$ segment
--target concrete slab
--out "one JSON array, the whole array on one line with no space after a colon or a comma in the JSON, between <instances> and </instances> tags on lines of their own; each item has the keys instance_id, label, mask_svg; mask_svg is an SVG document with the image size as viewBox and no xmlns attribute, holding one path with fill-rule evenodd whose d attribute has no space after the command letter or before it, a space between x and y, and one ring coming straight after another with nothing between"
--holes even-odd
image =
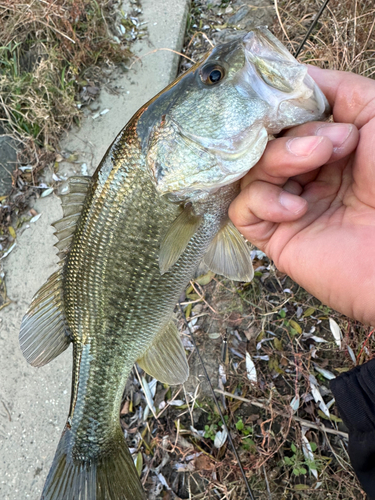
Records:
<instances>
[{"instance_id":1,"label":"concrete slab","mask_svg":"<svg viewBox=\"0 0 375 500\"><path fill-rule=\"evenodd\" d=\"M63 216L57 195L52 195L38 200L34 208L42 215L37 222L22 230L17 236L17 246L4 261L8 293L13 302L0 312L0 499L5 500L38 500L68 413L71 377L71 349L42 369L31 368L23 358L18 345L18 337L20 322L34 294L57 267L56 251L53 246L55 240L51 223ZM123 89L118 96L102 90L99 109L109 111L95 120L91 117L85 118L81 130L73 130L63 141L61 148L79 152L80 163L86 163L91 174L116 135L140 106L169 83L176 75L179 56L169 51L158 51L143 58L141 63L136 63L130 71L112 83ZM140 56L159 48L181 50L184 34L189 0L142 0L143 20L148 21L149 39L135 44L133 51ZM71 165L63 165L60 172L74 173ZM82 166L77 165L77 174Z\"/></svg>"}]
</instances>

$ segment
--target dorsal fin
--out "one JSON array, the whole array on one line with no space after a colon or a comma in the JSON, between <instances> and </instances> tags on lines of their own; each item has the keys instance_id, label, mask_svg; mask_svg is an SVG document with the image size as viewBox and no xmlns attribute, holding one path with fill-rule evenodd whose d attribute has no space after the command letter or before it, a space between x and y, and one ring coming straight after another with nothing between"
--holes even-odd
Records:
<instances>
[{"instance_id":1,"label":"dorsal fin","mask_svg":"<svg viewBox=\"0 0 375 500\"><path fill-rule=\"evenodd\" d=\"M212 271L233 280L248 282L252 280L254 273L250 251L245 240L231 221L228 221L217 234L211 243L209 248L203 260L204 264Z\"/></svg>"},{"instance_id":2,"label":"dorsal fin","mask_svg":"<svg viewBox=\"0 0 375 500\"><path fill-rule=\"evenodd\" d=\"M22 321L19 338L20 346L24 356L31 365L39 367L44 365L56 357L67 348L70 342L70 337L64 313L63 294L62 284L63 280L63 268L61 267L58 271L51 275L47 281L39 290L34 297L30 306Z\"/></svg>"},{"instance_id":3,"label":"dorsal fin","mask_svg":"<svg viewBox=\"0 0 375 500\"><path fill-rule=\"evenodd\" d=\"M63 213L64 217L51 225L56 228L55 234L59 241L55 244L59 251L58 255L62 260L68 252L76 229L76 224L80 216L87 193L91 183L91 177L87 176L83 177L82 176L72 177L68 180L69 187L69 191L67 194L61 195Z\"/></svg>"},{"instance_id":4,"label":"dorsal fin","mask_svg":"<svg viewBox=\"0 0 375 500\"><path fill-rule=\"evenodd\" d=\"M42 366L52 360L67 348L71 340L67 323L65 317L63 295L63 265L60 269L51 276L35 295L28 311L22 320L19 339L22 352L29 363L35 366ZM91 184L91 177L70 177L69 182L69 193L61 196L64 217L53 224L58 241L55 245L60 251L59 256L63 259L69 250L82 209L86 195Z\"/></svg>"}]
</instances>

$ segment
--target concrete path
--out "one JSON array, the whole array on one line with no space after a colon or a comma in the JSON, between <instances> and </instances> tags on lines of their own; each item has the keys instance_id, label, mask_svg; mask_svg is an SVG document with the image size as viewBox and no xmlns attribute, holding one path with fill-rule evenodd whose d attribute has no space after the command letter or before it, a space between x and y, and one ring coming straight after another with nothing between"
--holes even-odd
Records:
<instances>
[{"instance_id":1,"label":"concrete path","mask_svg":"<svg viewBox=\"0 0 375 500\"><path fill-rule=\"evenodd\" d=\"M17 246L4 261L9 298L14 302L0 312L0 499L5 500L39 500L45 479L50 467L68 413L71 381L71 348L48 365L39 369L29 366L21 354L18 343L18 337L20 322L34 294L45 281L57 268L56 249L52 246L56 241L51 223L62 217L59 198L55 194L39 199L34 208L43 215L28 228L21 230L17 237ZM63 142L62 149L79 152L80 165L73 165L80 174L81 164L86 162L90 175L117 134L139 107L168 84L177 74L178 56L169 51L158 51L142 59L142 63L136 63L130 71L113 83L123 89L116 95L102 91L100 99L100 110L109 109L107 113L94 120L91 116L85 119L82 128L71 132ZM142 0L143 20L148 22L149 38L134 45L133 52L142 55L156 48L167 48L179 51L182 46L189 0ZM75 173L71 165L62 165L60 172Z\"/></svg>"}]
</instances>

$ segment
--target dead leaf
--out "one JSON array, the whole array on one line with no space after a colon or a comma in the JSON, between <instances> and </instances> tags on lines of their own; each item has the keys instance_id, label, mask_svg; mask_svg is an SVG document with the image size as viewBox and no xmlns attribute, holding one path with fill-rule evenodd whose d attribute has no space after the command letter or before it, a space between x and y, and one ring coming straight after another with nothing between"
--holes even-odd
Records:
<instances>
[{"instance_id":1,"label":"dead leaf","mask_svg":"<svg viewBox=\"0 0 375 500\"><path fill-rule=\"evenodd\" d=\"M249 422L254 422L260 418L260 415L258 414L252 414L247 418L246 423Z\"/></svg>"},{"instance_id":2,"label":"dead leaf","mask_svg":"<svg viewBox=\"0 0 375 500\"><path fill-rule=\"evenodd\" d=\"M139 478L141 476L143 465L143 457L141 452L138 452L134 460L134 462Z\"/></svg>"},{"instance_id":3,"label":"dead leaf","mask_svg":"<svg viewBox=\"0 0 375 500\"><path fill-rule=\"evenodd\" d=\"M336 321L331 318L329 318L330 329L334 338L335 341L339 348L341 348L342 342L342 335L341 330L339 326L336 322Z\"/></svg>"},{"instance_id":4,"label":"dead leaf","mask_svg":"<svg viewBox=\"0 0 375 500\"><path fill-rule=\"evenodd\" d=\"M197 470L206 470L210 471L214 469L215 467L214 463L211 460L207 455L203 454L196 458L194 462L195 468Z\"/></svg>"},{"instance_id":5,"label":"dead leaf","mask_svg":"<svg viewBox=\"0 0 375 500\"><path fill-rule=\"evenodd\" d=\"M215 273L211 271L208 271L207 273L198 277L198 278L194 281L200 285L206 285L211 282L214 277L215 277Z\"/></svg>"},{"instance_id":6,"label":"dead leaf","mask_svg":"<svg viewBox=\"0 0 375 500\"><path fill-rule=\"evenodd\" d=\"M296 330L298 334L301 334L302 333L302 329L300 325L295 321L294 320L290 320L289 322L290 326Z\"/></svg>"},{"instance_id":7,"label":"dead leaf","mask_svg":"<svg viewBox=\"0 0 375 500\"><path fill-rule=\"evenodd\" d=\"M256 339L259 333L259 331L258 329L254 327L250 327L248 330L244 330L244 333L248 341L250 341Z\"/></svg>"},{"instance_id":8,"label":"dead leaf","mask_svg":"<svg viewBox=\"0 0 375 500\"><path fill-rule=\"evenodd\" d=\"M273 342L274 346L277 351L282 351L283 349L283 344L282 340L281 340L276 337L273 340Z\"/></svg>"},{"instance_id":9,"label":"dead leaf","mask_svg":"<svg viewBox=\"0 0 375 500\"><path fill-rule=\"evenodd\" d=\"M294 490L298 491L309 490L310 488L310 486L303 484L298 484L294 486Z\"/></svg>"},{"instance_id":10,"label":"dead leaf","mask_svg":"<svg viewBox=\"0 0 375 500\"><path fill-rule=\"evenodd\" d=\"M337 367L339 368L335 368L335 372L336 371L340 373L343 373L349 371L350 368L346 367Z\"/></svg>"},{"instance_id":11,"label":"dead leaf","mask_svg":"<svg viewBox=\"0 0 375 500\"><path fill-rule=\"evenodd\" d=\"M312 315L315 311L315 308L311 307L310 307L308 308L307 308L303 315L303 317L308 317Z\"/></svg>"},{"instance_id":12,"label":"dead leaf","mask_svg":"<svg viewBox=\"0 0 375 500\"><path fill-rule=\"evenodd\" d=\"M247 378L252 382L256 383L257 381L257 374L255 366L249 353L247 351L246 353L246 364Z\"/></svg>"},{"instance_id":13,"label":"dead leaf","mask_svg":"<svg viewBox=\"0 0 375 500\"><path fill-rule=\"evenodd\" d=\"M226 441L228 436L227 432L225 428L224 428L221 430L216 432L215 438L214 441L214 446L219 449L224 445Z\"/></svg>"},{"instance_id":14,"label":"dead leaf","mask_svg":"<svg viewBox=\"0 0 375 500\"><path fill-rule=\"evenodd\" d=\"M120 415L125 415L129 413L129 404L130 404L128 400L126 400L121 410Z\"/></svg>"}]
</instances>

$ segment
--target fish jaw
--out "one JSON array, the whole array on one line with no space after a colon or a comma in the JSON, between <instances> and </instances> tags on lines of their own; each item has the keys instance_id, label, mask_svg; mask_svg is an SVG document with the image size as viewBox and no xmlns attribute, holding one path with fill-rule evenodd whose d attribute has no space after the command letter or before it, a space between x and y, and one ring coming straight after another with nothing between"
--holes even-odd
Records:
<instances>
[{"instance_id":1,"label":"fish jaw","mask_svg":"<svg viewBox=\"0 0 375 500\"><path fill-rule=\"evenodd\" d=\"M330 107L326 98L307 71L307 66L299 63L266 27L259 27L250 32L243 37L243 42L247 64L243 77L247 80L259 97L269 103L270 107L265 125L269 134L277 134L283 129L298 125L309 121L326 119L330 114Z\"/></svg>"}]
</instances>

